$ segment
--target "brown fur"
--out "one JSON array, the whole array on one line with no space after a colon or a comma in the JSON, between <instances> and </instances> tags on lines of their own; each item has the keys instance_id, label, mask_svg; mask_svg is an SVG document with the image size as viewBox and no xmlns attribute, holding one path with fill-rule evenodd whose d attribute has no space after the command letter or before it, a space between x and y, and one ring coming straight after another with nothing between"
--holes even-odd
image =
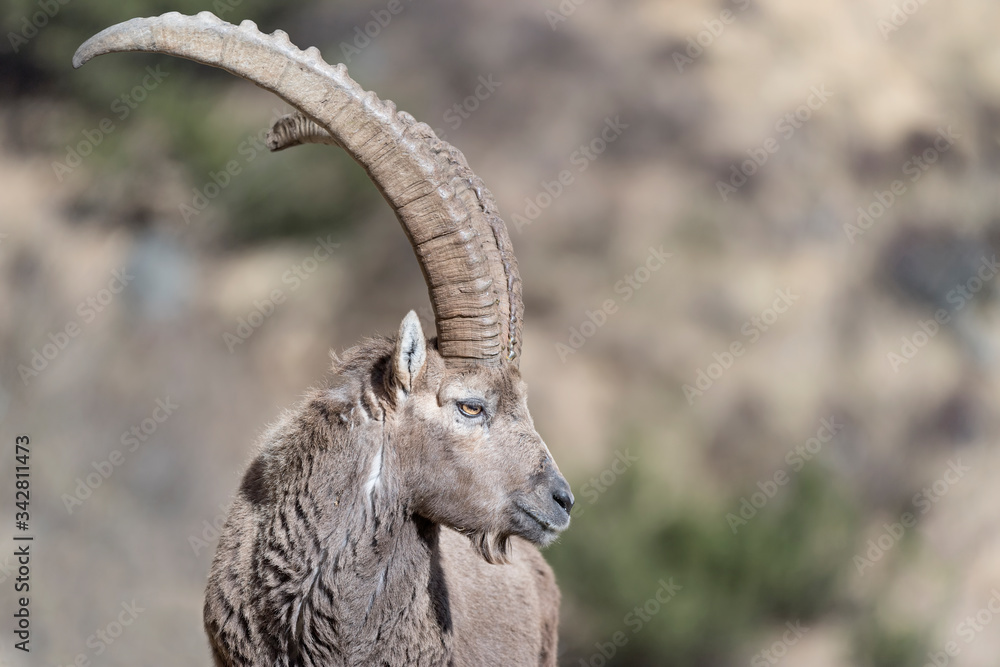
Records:
<instances>
[{"instance_id":1,"label":"brown fur","mask_svg":"<svg viewBox=\"0 0 1000 667\"><path fill-rule=\"evenodd\" d=\"M275 126L273 148L315 141L339 145L365 168L401 221L428 283L439 341L428 345L414 312L405 317L396 340L373 340L352 350L335 368L336 376L272 428L247 471L223 532L210 575L205 606L205 622L217 666L242 666L555 664L558 594L551 572L533 545L545 546L567 527L574 497L532 424L518 370L523 310L521 283L510 239L492 196L457 149L438 138L430 128L354 83L344 66L324 63L315 48L300 51L281 30L264 36L250 20L234 26L204 11L195 17L173 13L116 24L89 39L73 54L75 68L101 54L119 51L164 52L225 69L279 95L299 112Z\"/></svg>"},{"instance_id":2,"label":"brown fur","mask_svg":"<svg viewBox=\"0 0 1000 667\"><path fill-rule=\"evenodd\" d=\"M374 339L348 351L336 365L331 383L310 392L298 409L288 413L269 431L245 476L223 532L211 572L205 606L206 627L218 667L253 665L556 665L559 595L552 572L532 542L545 545L570 521L561 519L551 489L568 488L532 425L520 376L513 366L458 371L448 368L412 313L404 320L398 340ZM487 413L478 421L458 413L455 400L482 397ZM532 521L518 504L541 518Z\"/></svg>"}]
</instances>

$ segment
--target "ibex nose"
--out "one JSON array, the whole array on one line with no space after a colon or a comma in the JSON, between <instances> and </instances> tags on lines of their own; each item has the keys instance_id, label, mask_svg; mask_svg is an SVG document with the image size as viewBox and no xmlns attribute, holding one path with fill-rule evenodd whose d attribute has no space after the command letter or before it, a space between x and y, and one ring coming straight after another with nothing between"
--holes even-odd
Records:
<instances>
[{"instance_id":1,"label":"ibex nose","mask_svg":"<svg viewBox=\"0 0 1000 667\"><path fill-rule=\"evenodd\" d=\"M574 497L567 482L561 476L557 481L552 494L553 500L569 514L574 504Z\"/></svg>"}]
</instances>

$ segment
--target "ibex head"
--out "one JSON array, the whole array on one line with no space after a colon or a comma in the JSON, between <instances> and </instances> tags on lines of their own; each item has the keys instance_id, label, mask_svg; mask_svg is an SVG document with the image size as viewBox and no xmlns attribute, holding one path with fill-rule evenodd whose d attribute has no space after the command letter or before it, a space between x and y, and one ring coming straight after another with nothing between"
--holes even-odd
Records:
<instances>
[{"instance_id":1,"label":"ibex head","mask_svg":"<svg viewBox=\"0 0 1000 667\"><path fill-rule=\"evenodd\" d=\"M570 523L569 513L574 501L569 487L535 429L526 403L526 389L515 364L508 362L495 366L455 367L432 345L426 345L417 316L411 312L403 321L393 352L390 384L395 409L387 411L386 420L392 420L402 458L410 457L409 478L405 482L415 513L468 534L488 562L502 560L509 535L519 535L544 547Z\"/></svg>"},{"instance_id":2,"label":"ibex head","mask_svg":"<svg viewBox=\"0 0 1000 667\"><path fill-rule=\"evenodd\" d=\"M488 561L502 560L508 537L516 534L543 546L568 525L573 496L532 423L518 369L523 311L520 279L508 232L492 196L458 150L436 137L431 128L363 89L348 76L345 66L328 66L315 48L299 51L281 30L265 36L249 20L236 27L205 11L194 18L171 12L160 17L127 21L103 31L82 45L73 59L77 67L99 54L124 51L158 52L184 57L230 71L276 93L300 112L277 121L267 142L274 151L306 142L339 145L364 167L394 210L412 244L427 283L435 316L437 338L428 342L414 313L404 318L382 382L386 404L384 418L398 455L410 463L403 485L415 513L468 533ZM375 458L368 483L378 484L381 462Z\"/></svg>"}]
</instances>

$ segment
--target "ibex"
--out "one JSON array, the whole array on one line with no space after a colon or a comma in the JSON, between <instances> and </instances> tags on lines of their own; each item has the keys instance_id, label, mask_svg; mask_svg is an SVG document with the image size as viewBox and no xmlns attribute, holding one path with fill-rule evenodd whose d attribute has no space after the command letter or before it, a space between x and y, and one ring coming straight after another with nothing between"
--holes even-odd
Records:
<instances>
[{"instance_id":1,"label":"ibex","mask_svg":"<svg viewBox=\"0 0 1000 667\"><path fill-rule=\"evenodd\" d=\"M124 22L101 32L82 45L72 61L77 68L97 55L126 51L160 52L222 68L277 94L299 111L274 125L268 143L275 150L307 142L339 145L364 167L395 212L414 249L429 289L438 337L426 340L414 311L404 316L396 339L374 338L348 350L334 363L333 378L269 430L247 470L227 519L210 573L204 609L205 624L216 666L443 665L556 665L559 594L552 572L538 551L569 525L574 496L532 423L518 366L523 312L521 282L509 235L491 194L458 151L412 117L354 83L343 65L328 66L315 48L299 51L282 31L263 35L251 21L235 27L206 12L193 17L175 13Z\"/></svg>"}]
</instances>

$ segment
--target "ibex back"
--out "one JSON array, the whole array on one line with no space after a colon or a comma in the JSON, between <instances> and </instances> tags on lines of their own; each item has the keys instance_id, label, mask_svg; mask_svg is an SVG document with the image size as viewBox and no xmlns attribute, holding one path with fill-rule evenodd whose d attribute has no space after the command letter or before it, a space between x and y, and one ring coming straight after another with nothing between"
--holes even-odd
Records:
<instances>
[{"instance_id":1,"label":"ibex back","mask_svg":"<svg viewBox=\"0 0 1000 667\"><path fill-rule=\"evenodd\" d=\"M552 573L538 551L569 525L573 495L532 423L518 366L523 311L521 284L509 237L491 194L469 168L462 154L406 113L362 90L341 66L326 65L315 49L299 51L280 30L265 36L250 21L235 27L206 12L194 17L172 14L117 24L85 42L73 58L76 67L97 55L119 51L152 51L180 56L226 69L278 94L299 111L276 122L268 141L274 151L305 142L340 146L365 168L396 213L415 251L429 287L438 336L427 341L413 311L403 319L396 339L373 338L349 350L334 363L333 378L270 429L244 476L213 562L205 602L205 625L217 666L442 665L556 665L559 595Z\"/></svg>"}]
</instances>

